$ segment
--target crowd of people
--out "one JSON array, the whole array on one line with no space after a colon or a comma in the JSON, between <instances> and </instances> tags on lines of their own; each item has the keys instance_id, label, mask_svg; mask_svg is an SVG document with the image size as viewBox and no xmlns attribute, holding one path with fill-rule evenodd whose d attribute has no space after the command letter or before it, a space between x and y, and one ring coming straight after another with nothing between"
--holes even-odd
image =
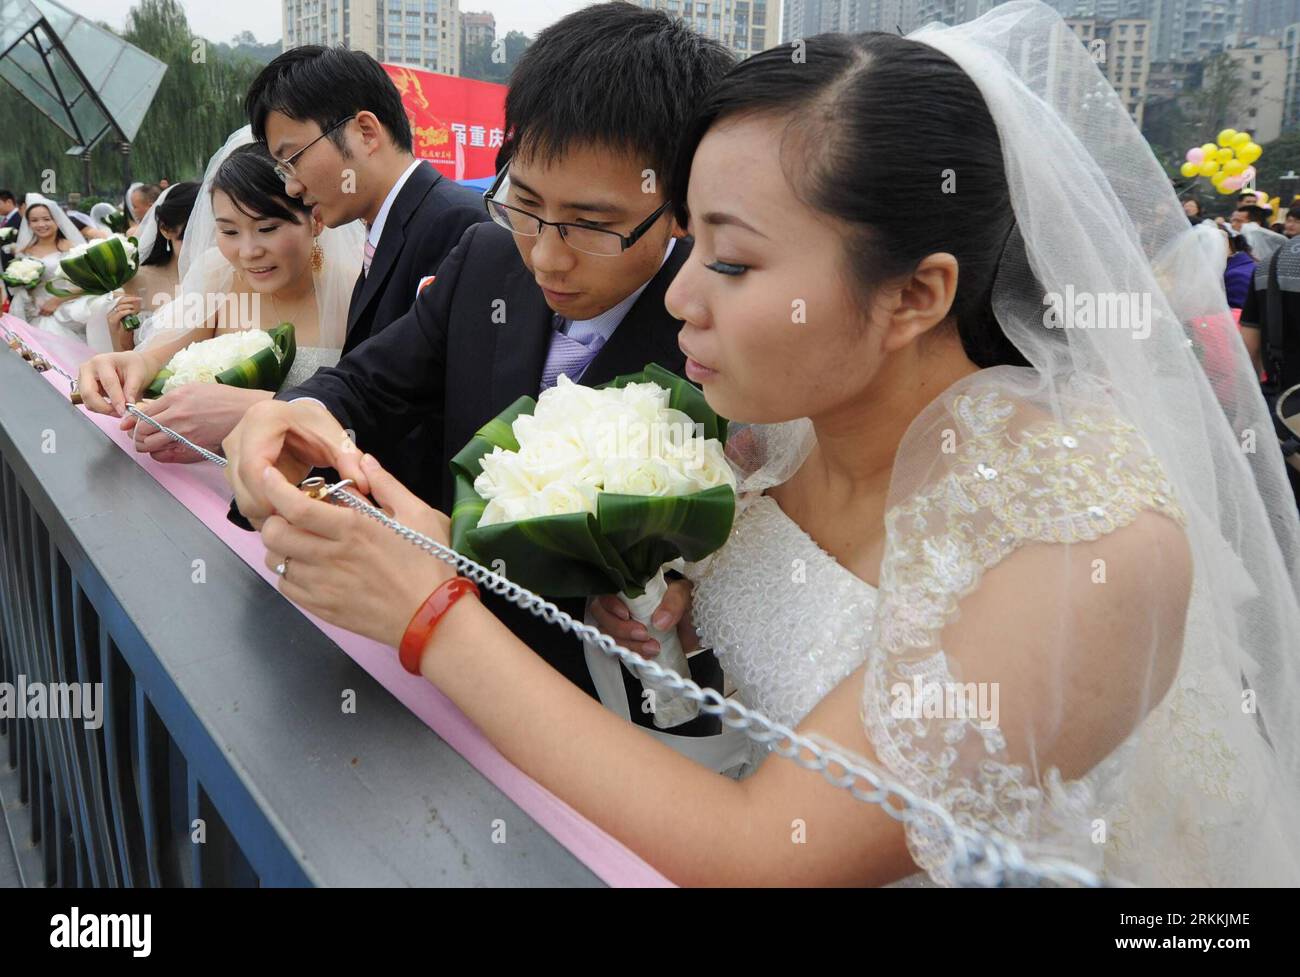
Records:
<instances>
[{"instance_id":1,"label":"crowd of people","mask_svg":"<svg viewBox=\"0 0 1300 977\"><path fill-rule=\"evenodd\" d=\"M1268 318L1271 281L1293 277L1261 258L1264 245L1289 262L1296 220L1274 221L1247 196L1222 228L1179 200L1119 100L1061 105L1085 75L1106 86L1086 50L1043 3L1017 0L967 24L898 34L820 35L737 62L726 49L665 14L618 2L594 4L542 30L511 75L496 182L479 195L415 158L401 98L380 65L363 53L309 46L287 50L263 70L245 97L248 124L214 155L201 181L128 193L144 263L136 284L104 310L112 348L88 351L77 385L87 410L114 415L159 462L197 462L194 452L127 413L129 404L228 461L232 519L260 533L283 595L328 621L401 649L404 663L446 693L511 761L679 883L917 884L954 882L954 837L932 818L899 819L757 743L733 750L737 734L707 710L666 732L653 724L654 688L625 668L614 701L593 682L589 645L496 596L457 585L456 573L371 519L307 497L296 486L314 469L333 469L405 525L447 544L454 491L450 462L482 427L522 397L542 398L565 377L592 387L656 364L699 385L711 408L732 421L727 450L739 487L731 538L709 559L680 567L653 625L681 633L694 683L825 741L952 814L956 822L1122 880L1154 885L1300 883L1300 525L1261 381L1286 383ZM298 338L295 368L277 392L197 382L144 401L145 388L176 352L206 338L290 321ZM1000 688L1001 717L899 710L897 691L920 682ZM83 232L55 202L27 195L18 252L53 262ZM554 602L648 659L661 647L616 596ZM1062 295L1147 300L1146 329L1124 333L1059 303ZM41 329L75 331L59 305L27 296L15 308ZM1070 320L1048 321L1048 295Z\"/></svg>"},{"instance_id":2,"label":"crowd of people","mask_svg":"<svg viewBox=\"0 0 1300 977\"><path fill-rule=\"evenodd\" d=\"M1300 242L1291 243L1300 233L1300 196L1277 220L1265 196L1249 190L1239 194L1229 217L1208 218L1195 198L1182 201L1189 223L1215 229L1223 235L1207 246L1215 253L1215 268L1221 255L1225 299L1261 384L1261 391L1279 421L1277 431L1287 463L1287 472L1298 505L1300 501L1300 372L1300 308L1290 296L1300 285L1287 273L1300 251Z\"/></svg>"}]
</instances>

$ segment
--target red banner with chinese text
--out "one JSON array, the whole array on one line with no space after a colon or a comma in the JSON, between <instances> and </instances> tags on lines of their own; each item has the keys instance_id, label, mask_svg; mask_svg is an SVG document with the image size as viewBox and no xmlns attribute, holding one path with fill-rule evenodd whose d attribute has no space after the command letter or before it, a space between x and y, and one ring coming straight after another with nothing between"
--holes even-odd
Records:
<instances>
[{"instance_id":1,"label":"red banner with chinese text","mask_svg":"<svg viewBox=\"0 0 1300 977\"><path fill-rule=\"evenodd\" d=\"M495 160L503 139L506 86L440 74L404 66L384 64L384 68L398 89L411 124L416 157L428 160L446 176L458 180L478 179L495 176Z\"/></svg>"}]
</instances>

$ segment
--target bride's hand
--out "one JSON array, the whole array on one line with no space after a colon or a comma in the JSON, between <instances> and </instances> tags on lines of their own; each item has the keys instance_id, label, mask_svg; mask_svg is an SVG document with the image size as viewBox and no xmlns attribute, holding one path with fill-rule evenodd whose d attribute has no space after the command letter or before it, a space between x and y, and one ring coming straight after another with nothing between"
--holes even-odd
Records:
<instances>
[{"instance_id":1,"label":"bride's hand","mask_svg":"<svg viewBox=\"0 0 1300 977\"><path fill-rule=\"evenodd\" d=\"M266 565L273 569L288 558L278 588L289 600L331 623L397 648L414 614L436 587L456 574L449 564L419 549L373 519L343 506L309 498L272 466L264 474L264 493L275 512L260 527L267 550ZM400 523L445 544L449 541L449 517L425 504L379 466L373 456L365 455L361 460L374 500Z\"/></svg>"},{"instance_id":2,"label":"bride's hand","mask_svg":"<svg viewBox=\"0 0 1300 977\"><path fill-rule=\"evenodd\" d=\"M658 642L650 638L644 626L632 619L627 605L616 595L600 596L592 602L591 611L597 627L620 644L646 658L655 658L661 649ZM686 580L675 580L669 583L667 593L652 617L652 624L662 631L675 626L683 649L687 653L700 649L700 642L689 612L692 605L693 584Z\"/></svg>"},{"instance_id":3,"label":"bride's hand","mask_svg":"<svg viewBox=\"0 0 1300 977\"><path fill-rule=\"evenodd\" d=\"M252 404L271 399L273 395L266 391L245 389L218 383L192 383L180 387L154 400L140 402L137 407L152 418L203 447L216 450ZM199 456L150 425L129 414L122 419L120 427L132 433L136 451L152 454L158 461L198 460Z\"/></svg>"},{"instance_id":4,"label":"bride's hand","mask_svg":"<svg viewBox=\"0 0 1300 977\"><path fill-rule=\"evenodd\" d=\"M135 403L143 389L157 373L146 356L140 351L132 351L98 354L82 364L79 373L78 390L86 407L94 412L124 416L127 404Z\"/></svg>"}]
</instances>

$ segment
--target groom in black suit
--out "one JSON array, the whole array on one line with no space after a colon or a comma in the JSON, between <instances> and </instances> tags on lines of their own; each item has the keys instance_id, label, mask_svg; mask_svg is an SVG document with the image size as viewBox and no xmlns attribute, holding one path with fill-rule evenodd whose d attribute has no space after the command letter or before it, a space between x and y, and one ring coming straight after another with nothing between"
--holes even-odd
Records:
<instances>
[{"instance_id":1,"label":"groom in black suit","mask_svg":"<svg viewBox=\"0 0 1300 977\"><path fill-rule=\"evenodd\" d=\"M350 299L344 348L345 354L398 319L411 307L422 279L433 276L468 226L488 219L479 193L442 176L433 166L412 156L412 133L396 87L377 61L363 52L309 45L288 50L269 63L249 89L244 105L255 137L266 143L289 194L315 205L324 223L335 228L360 218L367 228L362 267ZM413 429L394 473L414 490L421 487L421 473L404 462L428 436L422 428Z\"/></svg>"},{"instance_id":2,"label":"groom in black suit","mask_svg":"<svg viewBox=\"0 0 1300 977\"><path fill-rule=\"evenodd\" d=\"M253 408L227 440L239 505L256 522L268 515L258 467L275 458L288 472L304 474L314 463L339 460L344 427L389 470L400 461L407 430L422 423L429 435L419 450L423 500L447 513L452 505L451 459L483 424L523 395L535 397L562 373L593 386L655 362L680 375L685 361L675 341L680 324L664 309L664 293L693 246L668 211L666 180L681 132L704 94L733 63L727 51L664 14L621 4L601 4L570 15L540 34L516 67L507 100L502 172L489 194L495 223L472 226L406 315L303 384ZM596 696L579 641L486 593L484 599L515 634L581 688ZM650 726L639 683L624 671L630 715L641 725ZM720 688L720 671L710 652L690 660L696 680ZM686 736L717 733L717 720L704 715L671 731ZM584 602L569 600L558 604L581 620ZM331 453L324 459L303 446L308 441Z\"/></svg>"}]
</instances>

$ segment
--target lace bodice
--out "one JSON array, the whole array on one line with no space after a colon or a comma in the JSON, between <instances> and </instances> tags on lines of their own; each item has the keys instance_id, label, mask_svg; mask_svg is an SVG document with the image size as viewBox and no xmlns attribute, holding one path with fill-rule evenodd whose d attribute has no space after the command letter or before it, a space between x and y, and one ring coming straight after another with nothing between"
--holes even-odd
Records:
<instances>
[{"instance_id":1,"label":"lace bodice","mask_svg":"<svg viewBox=\"0 0 1300 977\"><path fill-rule=\"evenodd\" d=\"M340 358L341 349L325 347L299 346L296 350L295 356L281 389L289 389L299 385L311 377L319 369L336 365Z\"/></svg>"},{"instance_id":2,"label":"lace bodice","mask_svg":"<svg viewBox=\"0 0 1300 977\"><path fill-rule=\"evenodd\" d=\"M1240 834L1243 799L1264 786L1254 765L1245 765L1249 724L1233 722L1231 705L1241 694L1240 678L1208 669L1197 649L1214 635L1213 623L1197 615L1204 602L1193 597L1180 673L1171 689L1117 750L1078 780L1065 780L1053 766L1035 771L1009 761L1000 730L960 715L938 718L894 718L888 696L899 681L954 679L941 641L959 600L977 587L983 572L1027 542L1067 544L1093 540L1131 523L1143 510L1158 512L1181 524L1186 519L1162 470L1131 423L1104 409L1069 409L1064 422L1017 415L1012 401L987 388L959 396L935 422L934 444L949 425L960 432L953 451L886 515L890 544L882 565L880 590L867 585L822 549L767 496L744 496L728 544L707 560L693 566L695 623L705 647L712 647L742 703L794 728L836 685L865 663L863 718L873 750L890 776L949 810L961 824L1053 848L1078 864L1130 879L1188 882L1201 876L1175 862L1140 857L1156 841L1176 851L1213 852L1216 864L1230 863L1229 851ZM919 865L946 882L944 842L918 822L909 826L909 846ZM755 744L741 776L752 773L767 751Z\"/></svg>"},{"instance_id":3,"label":"lace bodice","mask_svg":"<svg viewBox=\"0 0 1300 977\"><path fill-rule=\"evenodd\" d=\"M819 546L767 496L756 496L738 516L728 544L706 563L695 567L694 620L704 645L713 649L742 703L794 728L826 694L862 663L870 646L877 591L845 568ZM752 743L751 758L741 775L751 773L768 749Z\"/></svg>"}]
</instances>

